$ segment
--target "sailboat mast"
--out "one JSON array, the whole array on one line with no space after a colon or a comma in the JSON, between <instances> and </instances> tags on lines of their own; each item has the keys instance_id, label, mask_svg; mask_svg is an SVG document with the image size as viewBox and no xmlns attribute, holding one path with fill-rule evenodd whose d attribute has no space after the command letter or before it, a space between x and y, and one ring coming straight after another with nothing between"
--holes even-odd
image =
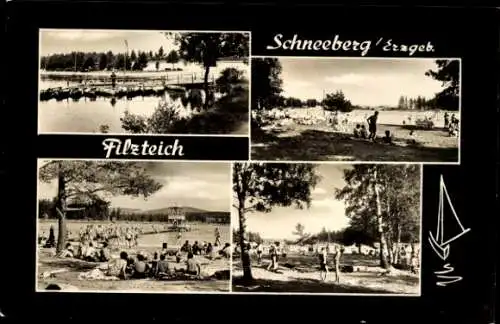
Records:
<instances>
[{"instance_id":1,"label":"sailboat mast","mask_svg":"<svg viewBox=\"0 0 500 324\"><path fill-rule=\"evenodd\" d=\"M443 241L444 239L444 198L445 184L443 178L441 174L440 183L440 213L439 217L440 223L440 233L438 239L439 240Z\"/></svg>"},{"instance_id":2,"label":"sailboat mast","mask_svg":"<svg viewBox=\"0 0 500 324\"><path fill-rule=\"evenodd\" d=\"M438 212L437 223L436 234L435 238L438 242L442 236L442 229L443 209L443 179L441 175L439 185L439 195Z\"/></svg>"}]
</instances>

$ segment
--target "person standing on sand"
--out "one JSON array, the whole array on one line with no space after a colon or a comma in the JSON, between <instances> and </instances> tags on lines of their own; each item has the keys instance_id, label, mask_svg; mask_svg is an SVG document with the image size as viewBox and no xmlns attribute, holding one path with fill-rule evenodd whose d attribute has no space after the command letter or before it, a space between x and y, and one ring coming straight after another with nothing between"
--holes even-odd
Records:
<instances>
[{"instance_id":1,"label":"person standing on sand","mask_svg":"<svg viewBox=\"0 0 500 324\"><path fill-rule=\"evenodd\" d=\"M116 75L114 71L113 71L111 75L111 81L113 90L116 86Z\"/></svg>"},{"instance_id":2,"label":"person standing on sand","mask_svg":"<svg viewBox=\"0 0 500 324\"><path fill-rule=\"evenodd\" d=\"M342 252L341 248L337 245L336 244L335 249L334 261L335 271L336 275L335 280L336 283L339 283L340 277L340 260Z\"/></svg>"},{"instance_id":3,"label":"person standing on sand","mask_svg":"<svg viewBox=\"0 0 500 324\"><path fill-rule=\"evenodd\" d=\"M214 245L218 246L221 245L221 240L220 242L221 235L218 227L216 227L215 230L215 241Z\"/></svg>"},{"instance_id":4,"label":"person standing on sand","mask_svg":"<svg viewBox=\"0 0 500 324\"><path fill-rule=\"evenodd\" d=\"M276 270L277 268L277 247L275 243L270 246L269 253L271 258L271 262L268 266L267 268L268 272L272 267L272 270Z\"/></svg>"},{"instance_id":5,"label":"person standing on sand","mask_svg":"<svg viewBox=\"0 0 500 324\"><path fill-rule=\"evenodd\" d=\"M321 248L321 250L319 254L320 268L320 278L322 281L326 281L329 271L327 265L327 252L325 248Z\"/></svg>"},{"instance_id":6,"label":"person standing on sand","mask_svg":"<svg viewBox=\"0 0 500 324\"><path fill-rule=\"evenodd\" d=\"M262 259L263 248L262 243L259 243L256 250L257 250L257 261L260 266Z\"/></svg>"},{"instance_id":7,"label":"person standing on sand","mask_svg":"<svg viewBox=\"0 0 500 324\"><path fill-rule=\"evenodd\" d=\"M368 125L369 134L368 139L375 141L377 128L377 121L379 112L375 110L374 114L367 119Z\"/></svg>"},{"instance_id":8,"label":"person standing on sand","mask_svg":"<svg viewBox=\"0 0 500 324\"><path fill-rule=\"evenodd\" d=\"M180 246L181 245L182 237L182 231L181 233L180 228L177 233L176 240L176 245Z\"/></svg>"}]
</instances>

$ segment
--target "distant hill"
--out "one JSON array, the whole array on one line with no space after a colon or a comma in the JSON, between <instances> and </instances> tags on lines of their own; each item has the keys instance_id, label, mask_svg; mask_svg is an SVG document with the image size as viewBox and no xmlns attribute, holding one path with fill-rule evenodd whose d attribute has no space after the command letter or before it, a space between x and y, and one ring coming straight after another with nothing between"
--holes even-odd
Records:
<instances>
[{"instance_id":1,"label":"distant hill","mask_svg":"<svg viewBox=\"0 0 500 324\"><path fill-rule=\"evenodd\" d=\"M119 208L119 209L122 214L133 214L142 212L143 211L139 209L127 208ZM118 209L118 208L115 208L115 210Z\"/></svg>"},{"instance_id":2,"label":"distant hill","mask_svg":"<svg viewBox=\"0 0 500 324\"><path fill-rule=\"evenodd\" d=\"M209 211L193 207L185 206L180 206L178 207L168 207L157 209L145 210L129 208L119 208L121 213L126 214L145 214L149 215L168 214L175 210L182 213L187 214L212 214L216 213L217 214L224 213L226 212L214 211ZM117 208L113 208L116 210Z\"/></svg>"},{"instance_id":3,"label":"distant hill","mask_svg":"<svg viewBox=\"0 0 500 324\"><path fill-rule=\"evenodd\" d=\"M153 214L167 214L174 211L175 210L186 214L191 213L205 213L209 212L209 211L192 207L188 207L182 206L180 207L168 207L159 209L149 210L144 211L144 213Z\"/></svg>"}]
</instances>

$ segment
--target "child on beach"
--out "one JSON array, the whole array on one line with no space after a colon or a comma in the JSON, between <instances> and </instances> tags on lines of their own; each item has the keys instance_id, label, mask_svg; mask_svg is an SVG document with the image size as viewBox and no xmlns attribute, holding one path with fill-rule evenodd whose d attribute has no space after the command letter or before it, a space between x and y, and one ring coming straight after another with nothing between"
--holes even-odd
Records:
<instances>
[{"instance_id":1,"label":"child on beach","mask_svg":"<svg viewBox=\"0 0 500 324\"><path fill-rule=\"evenodd\" d=\"M357 124L353 131L353 134L355 138L359 138L361 134L360 135L361 131L361 125L359 124Z\"/></svg>"},{"instance_id":2,"label":"child on beach","mask_svg":"<svg viewBox=\"0 0 500 324\"><path fill-rule=\"evenodd\" d=\"M392 144L392 135L389 130L386 130L385 133L385 137L383 137L383 142L387 144Z\"/></svg>"},{"instance_id":3,"label":"child on beach","mask_svg":"<svg viewBox=\"0 0 500 324\"><path fill-rule=\"evenodd\" d=\"M360 136L360 138L366 139L368 135L367 130L366 131L365 125L361 125Z\"/></svg>"}]
</instances>

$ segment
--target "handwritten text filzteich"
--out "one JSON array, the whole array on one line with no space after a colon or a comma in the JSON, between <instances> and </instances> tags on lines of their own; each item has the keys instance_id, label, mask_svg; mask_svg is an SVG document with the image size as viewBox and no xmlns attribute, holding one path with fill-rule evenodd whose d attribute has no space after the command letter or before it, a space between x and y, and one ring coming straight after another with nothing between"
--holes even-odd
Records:
<instances>
[{"instance_id":1,"label":"handwritten text filzteich","mask_svg":"<svg viewBox=\"0 0 500 324\"><path fill-rule=\"evenodd\" d=\"M431 246L437 256L442 260L446 262L450 254L450 244L471 230L468 228L464 228L457 214L449 196L442 175L440 181L440 190L438 218L436 231L435 233L429 232L429 236L428 239ZM464 278L460 276L449 275L454 272L454 267L449 264L451 263L445 263L442 270L434 272L439 281L435 284L438 286L445 286L460 281ZM454 217L454 220L460 228L460 232L452 234L450 238L445 239L444 222L444 208L446 202Z\"/></svg>"},{"instance_id":2,"label":"handwritten text filzteich","mask_svg":"<svg viewBox=\"0 0 500 324\"><path fill-rule=\"evenodd\" d=\"M163 141L158 144L150 144L146 139L140 144L133 143L131 139L122 140L114 138L107 138L102 142L103 148L106 153L106 158L110 158L112 155L117 156L127 156L131 155L136 156L184 156L183 148L178 139L175 139L173 143L165 145Z\"/></svg>"}]
</instances>

